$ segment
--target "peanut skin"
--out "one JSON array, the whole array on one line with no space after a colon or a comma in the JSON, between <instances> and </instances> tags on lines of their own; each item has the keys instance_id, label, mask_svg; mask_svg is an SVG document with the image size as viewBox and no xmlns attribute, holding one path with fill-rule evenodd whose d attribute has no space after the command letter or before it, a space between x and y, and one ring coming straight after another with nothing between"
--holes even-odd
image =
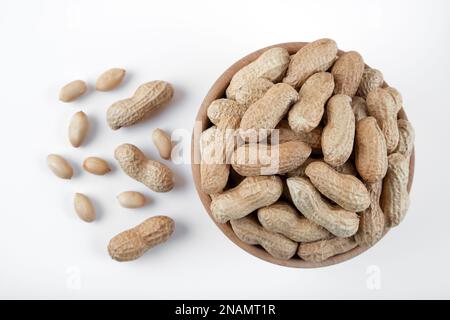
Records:
<instances>
[{"instance_id":1,"label":"peanut skin","mask_svg":"<svg viewBox=\"0 0 450 320\"><path fill-rule=\"evenodd\" d=\"M299 101L290 109L288 116L289 126L296 132L310 132L319 125L319 124L324 112L324 105L333 93L334 85L333 77L330 73L324 72L320 72L309 77L301 88L299 94Z\"/></svg>"},{"instance_id":2,"label":"peanut skin","mask_svg":"<svg viewBox=\"0 0 450 320\"><path fill-rule=\"evenodd\" d=\"M240 88L249 82L257 78L264 78L272 82L279 81L284 75L289 64L290 58L288 51L285 48L270 48L259 56L256 60L239 70L233 77L226 91L226 95L228 99L236 99L236 93Z\"/></svg>"},{"instance_id":3,"label":"peanut skin","mask_svg":"<svg viewBox=\"0 0 450 320\"><path fill-rule=\"evenodd\" d=\"M111 171L111 169L107 161L101 158L97 157L87 157L83 162L83 168L88 172L97 175L104 175Z\"/></svg>"},{"instance_id":4,"label":"peanut skin","mask_svg":"<svg viewBox=\"0 0 450 320\"><path fill-rule=\"evenodd\" d=\"M280 234L269 232L262 227L254 217L250 216L247 216L239 219L230 221L232 229L240 240L251 245L260 245L272 256L279 259L287 260L294 256L297 250L298 244L291 240Z\"/></svg>"},{"instance_id":5,"label":"peanut skin","mask_svg":"<svg viewBox=\"0 0 450 320\"><path fill-rule=\"evenodd\" d=\"M75 100L79 97L83 95L87 90L87 87L85 82L81 80L76 80L69 83L62 87L60 91L59 96L60 101L65 102L71 102Z\"/></svg>"},{"instance_id":6,"label":"peanut skin","mask_svg":"<svg viewBox=\"0 0 450 320\"><path fill-rule=\"evenodd\" d=\"M327 105L327 124L323 130L321 144L325 162L333 166L339 166L345 163L349 158L353 149L355 130L355 119L351 104L351 98L345 95L334 95L329 101Z\"/></svg>"},{"instance_id":7,"label":"peanut skin","mask_svg":"<svg viewBox=\"0 0 450 320\"><path fill-rule=\"evenodd\" d=\"M271 232L279 233L296 242L309 242L331 238L332 236L326 229L303 217L301 217L294 207L284 202L277 202L277 203L259 209L257 215L259 221L265 229Z\"/></svg>"},{"instance_id":8,"label":"peanut skin","mask_svg":"<svg viewBox=\"0 0 450 320\"><path fill-rule=\"evenodd\" d=\"M96 219L96 215L95 208L90 199L86 195L79 193L75 193L74 198L74 207L75 211L80 219L86 222L92 222Z\"/></svg>"},{"instance_id":9,"label":"peanut skin","mask_svg":"<svg viewBox=\"0 0 450 320\"><path fill-rule=\"evenodd\" d=\"M142 183L155 192L168 192L174 187L173 179L173 175L170 169L165 165L156 161L148 159L145 156L137 147L131 144L123 144L115 149L115 158L124 172L132 178Z\"/></svg>"},{"instance_id":10,"label":"peanut skin","mask_svg":"<svg viewBox=\"0 0 450 320\"><path fill-rule=\"evenodd\" d=\"M278 174L283 174L298 167L308 158L311 153L311 147L299 140L294 140L275 145L255 144L245 144L236 149L232 157L232 165L234 170L238 173L243 176L271 175Z\"/></svg>"},{"instance_id":11,"label":"peanut skin","mask_svg":"<svg viewBox=\"0 0 450 320\"><path fill-rule=\"evenodd\" d=\"M351 175L341 174L324 162L320 161L313 162L306 168L305 173L310 179L313 185L324 195L346 210L354 212L359 212L365 210L370 204L370 198L369 193L363 183L357 178Z\"/></svg>"},{"instance_id":12,"label":"peanut skin","mask_svg":"<svg viewBox=\"0 0 450 320\"><path fill-rule=\"evenodd\" d=\"M157 128L153 131L152 135L152 139L153 143L157 149L160 156L162 158L167 160L170 159L171 155L172 148L172 144L170 135L161 129Z\"/></svg>"},{"instance_id":13,"label":"peanut skin","mask_svg":"<svg viewBox=\"0 0 450 320\"><path fill-rule=\"evenodd\" d=\"M118 200L120 205L125 208L139 208L144 206L147 201L144 195L138 192L134 191L126 191L121 193L117 196L117 200Z\"/></svg>"},{"instance_id":14,"label":"peanut skin","mask_svg":"<svg viewBox=\"0 0 450 320\"><path fill-rule=\"evenodd\" d=\"M332 66L336 59L338 50L337 47L336 42L330 39L320 39L306 45L297 52L291 59L286 76L283 80L283 82L299 89L309 77L315 73L328 70Z\"/></svg>"},{"instance_id":15,"label":"peanut skin","mask_svg":"<svg viewBox=\"0 0 450 320\"><path fill-rule=\"evenodd\" d=\"M78 148L84 141L87 135L89 128L89 121L87 116L84 112L80 111L73 115L70 121L68 132L69 141L73 147Z\"/></svg>"},{"instance_id":16,"label":"peanut skin","mask_svg":"<svg viewBox=\"0 0 450 320\"><path fill-rule=\"evenodd\" d=\"M258 176L254 177L247 177L236 187L214 196L211 203L211 212L215 220L220 223L224 223L232 219L239 219L262 207L272 204L278 200L282 193L282 182L280 178L276 176Z\"/></svg>"},{"instance_id":17,"label":"peanut skin","mask_svg":"<svg viewBox=\"0 0 450 320\"><path fill-rule=\"evenodd\" d=\"M351 236L350 238L336 238L314 242L308 243L300 243L298 250L298 256L302 259L306 261L316 262L320 262L324 261L333 256L347 252L358 246Z\"/></svg>"},{"instance_id":18,"label":"peanut skin","mask_svg":"<svg viewBox=\"0 0 450 320\"><path fill-rule=\"evenodd\" d=\"M115 88L121 84L125 76L126 72L126 70L121 68L111 68L100 75L96 82L96 90L101 91L109 91Z\"/></svg>"},{"instance_id":19,"label":"peanut skin","mask_svg":"<svg viewBox=\"0 0 450 320\"><path fill-rule=\"evenodd\" d=\"M112 238L108 246L108 251L112 259L121 262L134 260L142 256L146 251L155 246L166 241L172 234L176 225L173 220L166 216L154 216L156 217L149 218L140 224L133 228L125 231Z\"/></svg>"},{"instance_id":20,"label":"peanut skin","mask_svg":"<svg viewBox=\"0 0 450 320\"><path fill-rule=\"evenodd\" d=\"M69 162L61 156L56 154L51 154L47 156L47 164L51 171L58 177L62 179L71 179L73 175L73 169Z\"/></svg>"},{"instance_id":21,"label":"peanut skin","mask_svg":"<svg viewBox=\"0 0 450 320\"><path fill-rule=\"evenodd\" d=\"M303 215L310 220L324 227L334 235L342 238L349 237L355 234L357 231L359 223L359 218L357 214L345 210L337 207L333 207L324 201L319 193L308 179L300 177L292 177L287 179L288 188L294 204Z\"/></svg>"},{"instance_id":22,"label":"peanut skin","mask_svg":"<svg viewBox=\"0 0 450 320\"><path fill-rule=\"evenodd\" d=\"M382 180L386 174L388 164L386 142L383 134L377 123L376 119L372 117L367 117L357 122L356 126L355 163L357 171L366 182L373 183Z\"/></svg>"}]
</instances>

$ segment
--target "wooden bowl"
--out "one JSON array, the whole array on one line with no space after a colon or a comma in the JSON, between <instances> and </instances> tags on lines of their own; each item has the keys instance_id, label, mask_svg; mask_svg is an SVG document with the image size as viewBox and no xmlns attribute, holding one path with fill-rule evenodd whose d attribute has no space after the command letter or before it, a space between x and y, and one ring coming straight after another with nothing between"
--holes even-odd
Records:
<instances>
[{"instance_id":1,"label":"wooden bowl","mask_svg":"<svg viewBox=\"0 0 450 320\"><path fill-rule=\"evenodd\" d=\"M234 233L231 227L230 223L221 224L216 222L212 217L210 208L211 200L210 196L201 190L200 175L200 165L195 163L194 159L200 159L199 142L199 136L193 134L192 139L191 153L192 163L192 171L196 188L199 196L207 212L211 218L223 233L238 246L253 255L268 262L288 267L305 268L314 268L328 266L348 260L358 255L367 250L367 248L357 247L345 253L330 258L321 262L310 262L302 260L296 255L292 258L288 260L277 259L268 254L262 247L247 244L241 241ZM231 79L236 72L256 59L266 50L273 47L282 47L288 50L291 55L308 43L302 42L291 42L270 46L251 53L238 61L225 71L216 81L210 89L203 101L196 118L197 126L200 122L202 131L211 126L207 114L207 109L211 102L225 96L225 91ZM410 162L408 189L409 192L413 183L415 155L413 150ZM399 112L398 117L404 119L408 119L403 109ZM387 229L383 236L389 231ZM339 51L340 55L344 51Z\"/></svg>"}]
</instances>

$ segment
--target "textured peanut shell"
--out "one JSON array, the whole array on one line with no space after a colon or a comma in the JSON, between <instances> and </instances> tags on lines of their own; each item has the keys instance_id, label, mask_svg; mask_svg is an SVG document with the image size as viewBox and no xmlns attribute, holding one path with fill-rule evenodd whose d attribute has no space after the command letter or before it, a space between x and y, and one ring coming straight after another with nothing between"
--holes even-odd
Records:
<instances>
[{"instance_id":1,"label":"textured peanut shell","mask_svg":"<svg viewBox=\"0 0 450 320\"><path fill-rule=\"evenodd\" d=\"M318 161L318 159L313 158L309 157L311 158L306 159L300 166L290 171L285 174L288 177L295 177L299 176L302 177L306 177L305 171L308 165L313 162L316 161Z\"/></svg>"},{"instance_id":2,"label":"textured peanut shell","mask_svg":"<svg viewBox=\"0 0 450 320\"><path fill-rule=\"evenodd\" d=\"M315 73L328 70L336 60L338 51L336 42L330 39L319 39L304 46L293 56L289 65L286 76L282 81L298 89L309 77Z\"/></svg>"},{"instance_id":3,"label":"textured peanut shell","mask_svg":"<svg viewBox=\"0 0 450 320\"><path fill-rule=\"evenodd\" d=\"M296 132L291 129L287 120L283 120L277 125L276 129L278 130L278 143L288 142L294 140L299 140L309 145L312 149L312 153L319 154L321 153L321 137L323 129L321 126L316 127L316 128L309 132ZM271 140L272 145L276 141Z\"/></svg>"},{"instance_id":4,"label":"textured peanut shell","mask_svg":"<svg viewBox=\"0 0 450 320\"><path fill-rule=\"evenodd\" d=\"M341 165L333 168L336 170L336 171L342 174L357 176L358 173L354 165L352 160L350 160Z\"/></svg>"},{"instance_id":5,"label":"textured peanut shell","mask_svg":"<svg viewBox=\"0 0 450 320\"><path fill-rule=\"evenodd\" d=\"M249 107L242 117L240 125L240 130L254 130L265 129L269 130L274 129L290 108L298 99L298 92L288 85L280 83L273 86L267 91L263 97ZM261 139L266 136L261 135Z\"/></svg>"},{"instance_id":6,"label":"textured peanut shell","mask_svg":"<svg viewBox=\"0 0 450 320\"><path fill-rule=\"evenodd\" d=\"M121 84L125 76L126 72L126 70L119 68L111 68L100 75L96 81L96 90L101 91L109 91L115 88Z\"/></svg>"},{"instance_id":7,"label":"textured peanut shell","mask_svg":"<svg viewBox=\"0 0 450 320\"><path fill-rule=\"evenodd\" d=\"M415 132L410 122L404 119L400 119L396 122L398 123L399 135L399 142L395 152L401 153L403 155L408 159L409 159L412 153L414 147L415 133Z\"/></svg>"},{"instance_id":8,"label":"textured peanut shell","mask_svg":"<svg viewBox=\"0 0 450 320\"><path fill-rule=\"evenodd\" d=\"M303 177L307 177L305 171L309 164L316 161L323 161L323 159L313 158L308 158L302 165L295 169L286 173L287 178L288 177L293 177L298 176ZM339 173L349 175L357 176L358 173L357 173L356 169L353 164L352 161L348 161L341 166L333 167L334 171L335 170Z\"/></svg>"},{"instance_id":9,"label":"textured peanut shell","mask_svg":"<svg viewBox=\"0 0 450 320\"><path fill-rule=\"evenodd\" d=\"M239 70L233 77L226 91L227 98L235 100L237 91L243 86L256 78L264 78L272 82L276 82L282 79L290 62L290 57L288 52L286 49L277 47L269 49L260 55L256 60Z\"/></svg>"},{"instance_id":10,"label":"textured peanut shell","mask_svg":"<svg viewBox=\"0 0 450 320\"><path fill-rule=\"evenodd\" d=\"M173 96L173 89L172 85L164 81L152 81L139 86L139 87L131 98L124 99L116 102L109 107L107 113L107 121L109 125L113 130L132 125L149 115L153 111L161 107L170 101Z\"/></svg>"},{"instance_id":11,"label":"textured peanut shell","mask_svg":"<svg viewBox=\"0 0 450 320\"><path fill-rule=\"evenodd\" d=\"M65 179L71 179L73 175L73 169L71 165L62 156L54 154L51 154L47 156L47 164L50 169L54 174L60 178Z\"/></svg>"},{"instance_id":12,"label":"textured peanut shell","mask_svg":"<svg viewBox=\"0 0 450 320\"><path fill-rule=\"evenodd\" d=\"M390 94L393 99L395 103L396 109L397 114L403 106L403 100L402 96L398 90L392 87L387 87L383 89L385 90Z\"/></svg>"},{"instance_id":13,"label":"textured peanut shell","mask_svg":"<svg viewBox=\"0 0 450 320\"><path fill-rule=\"evenodd\" d=\"M370 205L367 209L360 213L360 223L358 231L355 235L355 241L362 247L370 247L380 240L383 235L384 230L385 226L385 217L383 212L380 206L380 199L382 188L382 181L378 181L378 182L366 184L367 188L369 192L371 201Z\"/></svg>"},{"instance_id":14,"label":"textured peanut shell","mask_svg":"<svg viewBox=\"0 0 450 320\"><path fill-rule=\"evenodd\" d=\"M219 121L218 125L217 123L217 128L221 130L233 129L230 132L234 138L235 137L236 137L238 133L236 129L238 129L240 124L241 119L238 115L234 115L229 117L225 117Z\"/></svg>"},{"instance_id":15,"label":"textured peanut shell","mask_svg":"<svg viewBox=\"0 0 450 320\"><path fill-rule=\"evenodd\" d=\"M320 161L313 162L306 168L305 173L309 178L312 183L323 195L332 200L346 210L354 212L359 212L365 210L370 204L370 196L365 186L359 179L354 176L340 173L324 162Z\"/></svg>"},{"instance_id":16,"label":"textured peanut shell","mask_svg":"<svg viewBox=\"0 0 450 320\"><path fill-rule=\"evenodd\" d=\"M407 212L409 205L409 196L407 188L409 173L409 161L401 153L393 153L388 157L389 165L385 179L383 181L383 188L381 198L381 207L387 219L387 227L394 227L400 224L403 220Z\"/></svg>"},{"instance_id":17,"label":"textured peanut shell","mask_svg":"<svg viewBox=\"0 0 450 320\"><path fill-rule=\"evenodd\" d=\"M146 202L146 200L145 196L138 192L132 191L127 191L120 193L117 197L120 205L125 208L139 208L144 206Z\"/></svg>"},{"instance_id":18,"label":"textured peanut shell","mask_svg":"<svg viewBox=\"0 0 450 320\"><path fill-rule=\"evenodd\" d=\"M87 91L87 87L85 82L81 80L76 80L69 83L62 87L60 91L59 96L60 101L65 102L71 102L75 100L82 95Z\"/></svg>"},{"instance_id":19,"label":"textured peanut shell","mask_svg":"<svg viewBox=\"0 0 450 320\"><path fill-rule=\"evenodd\" d=\"M299 140L294 140L275 145L255 144L246 144L237 148L233 154L232 159L232 165L234 170L238 173L243 176L271 175L278 174L283 174L292 170L298 167L308 158L311 153L311 147Z\"/></svg>"},{"instance_id":20,"label":"textured peanut shell","mask_svg":"<svg viewBox=\"0 0 450 320\"><path fill-rule=\"evenodd\" d=\"M242 117L247 109L247 106L242 105L233 100L227 99L217 99L212 102L208 108L207 113L208 117L213 124L217 125L222 119L236 116L240 118Z\"/></svg>"},{"instance_id":21,"label":"textured peanut shell","mask_svg":"<svg viewBox=\"0 0 450 320\"><path fill-rule=\"evenodd\" d=\"M87 115L84 112L80 111L73 115L70 121L68 130L68 134L69 140L72 146L76 148L80 146L86 138L89 127L89 123Z\"/></svg>"},{"instance_id":22,"label":"textured peanut shell","mask_svg":"<svg viewBox=\"0 0 450 320\"><path fill-rule=\"evenodd\" d=\"M382 88L378 88L368 94L366 101L369 115L373 116L377 121L379 126L385 137L388 154L392 153L398 145L399 135L397 123L397 114L399 110L399 107L396 101L388 90Z\"/></svg>"},{"instance_id":23,"label":"textured peanut shell","mask_svg":"<svg viewBox=\"0 0 450 320\"><path fill-rule=\"evenodd\" d=\"M108 164L105 160L98 157L87 157L83 162L83 167L86 171L96 175L103 175L111 171L111 169Z\"/></svg>"},{"instance_id":24,"label":"textured peanut shell","mask_svg":"<svg viewBox=\"0 0 450 320\"><path fill-rule=\"evenodd\" d=\"M280 199L282 201L289 201L287 202L292 203L292 200L289 192L289 188L288 188L286 179L283 179L282 181L283 185L283 189L282 196Z\"/></svg>"},{"instance_id":25,"label":"textured peanut shell","mask_svg":"<svg viewBox=\"0 0 450 320\"><path fill-rule=\"evenodd\" d=\"M334 95L329 101L327 105L327 123L323 130L321 143L325 162L333 166L338 166L344 164L349 158L353 149L355 130L355 119L351 104L351 98L345 95Z\"/></svg>"},{"instance_id":26,"label":"textured peanut shell","mask_svg":"<svg viewBox=\"0 0 450 320\"><path fill-rule=\"evenodd\" d=\"M170 136L165 132L158 128L153 131L152 135L152 139L153 143L157 149L161 158L166 159L166 160L170 159L172 148L172 144Z\"/></svg>"},{"instance_id":27,"label":"textured peanut shell","mask_svg":"<svg viewBox=\"0 0 450 320\"><path fill-rule=\"evenodd\" d=\"M336 238L314 242L308 243L300 243L298 250L298 256L302 259L306 261L316 262L320 262L324 261L329 258L339 254L342 254L349 251L357 246L357 244L352 237L348 238Z\"/></svg>"},{"instance_id":28,"label":"textured peanut shell","mask_svg":"<svg viewBox=\"0 0 450 320\"><path fill-rule=\"evenodd\" d=\"M288 188L293 202L299 211L308 219L324 227L334 235L338 237L349 237L355 234L357 231L359 223L359 216L353 212L350 212L338 207L333 207L322 199L320 194L308 179L300 177L292 177L287 179Z\"/></svg>"},{"instance_id":29,"label":"textured peanut shell","mask_svg":"<svg viewBox=\"0 0 450 320\"><path fill-rule=\"evenodd\" d=\"M80 193L76 193L74 197L74 207L75 211L80 219L86 222L91 222L95 220L96 218L96 214L95 209L90 199L85 195Z\"/></svg>"},{"instance_id":30,"label":"textured peanut shell","mask_svg":"<svg viewBox=\"0 0 450 320\"><path fill-rule=\"evenodd\" d=\"M140 149L131 144L123 144L115 149L115 158L124 172L132 178L142 183L155 192L168 192L173 188L174 184L172 171L165 165L157 161L147 159Z\"/></svg>"},{"instance_id":31,"label":"textured peanut shell","mask_svg":"<svg viewBox=\"0 0 450 320\"><path fill-rule=\"evenodd\" d=\"M341 55L334 64L331 70L335 81L334 94L343 94L352 97L356 94L362 78L365 66L364 61L361 55L354 51L350 51Z\"/></svg>"},{"instance_id":32,"label":"textured peanut shell","mask_svg":"<svg viewBox=\"0 0 450 320\"><path fill-rule=\"evenodd\" d=\"M300 215L297 210L287 203L281 202L276 203L259 209L257 213L258 219L262 226L268 231L281 234L290 239L297 242L311 242L331 238L332 236L326 229Z\"/></svg>"},{"instance_id":33,"label":"textured peanut shell","mask_svg":"<svg viewBox=\"0 0 450 320\"><path fill-rule=\"evenodd\" d=\"M299 91L299 101L290 109L288 116L289 126L296 132L310 132L319 125L323 115L325 103L326 103L333 93L334 85L333 77L330 73L324 72L320 72L309 77Z\"/></svg>"},{"instance_id":34,"label":"textured peanut shell","mask_svg":"<svg viewBox=\"0 0 450 320\"><path fill-rule=\"evenodd\" d=\"M224 223L232 219L239 219L262 207L267 206L276 202L282 194L282 182L280 178L276 176L257 176L255 177L246 177L237 187L228 190L213 197L211 204L211 212L215 220L220 223Z\"/></svg>"},{"instance_id":35,"label":"textured peanut shell","mask_svg":"<svg viewBox=\"0 0 450 320\"><path fill-rule=\"evenodd\" d=\"M352 100L352 106L353 112L355 116L355 121L357 122L362 119L368 116L367 111L367 106L364 98L358 96L354 96Z\"/></svg>"},{"instance_id":36,"label":"textured peanut shell","mask_svg":"<svg viewBox=\"0 0 450 320\"><path fill-rule=\"evenodd\" d=\"M269 232L262 227L254 217L250 216L247 216L239 219L230 221L232 229L240 240L251 245L260 245L272 256L279 259L287 260L294 256L298 246L297 243L280 234Z\"/></svg>"},{"instance_id":37,"label":"textured peanut shell","mask_svg":"<svg viewBox=\"0 0 450 320\"><path fill-rule=\"evenodd\" d=\"M219 152L215 142L217 131L217 127L213 126L202 132L200 139L200 153L201 157L200 168L200 173L201 187L203 191L208 194L212 194L220 192L224 189L227 183L229 175L229 165L225 164L222 157L217 154Z\"/></svg>"},{"instance_id":38,"label":"textured peanut shell","mask_svg":"<svg viewBox=\"0 0 450 320\"><path fill-rule=\"evenodd\" d=\"M125 261L131 261L140 257L148 250L153 247L166 241L172 234L176 225L173 220L166 216L156 216L147 219L143 222L133 228L120 233L111 239L108 246L108 252L112 259L122 262Z\"/></svg>"},{"instance_id":39,"label":"textured peanut shell","mask_svg":"<svg viewBox=\"0 0 450 320\"><path fill-rule=\"evenodd\" d=\"M382 87L382 86L384 82L383 74L379 70L370 68L371 67L366 67L364 70L360 84L356 95L366 98L369 92L373 91L378 88Z\"/></svg>"},{"instance_id":40,"label":"textured peanut shell","mask_svg":"<svg viewBox=\"0 0 450 320\"><path fill-rule=\"evenodd\" d=\"M270 81L264 78L256 78L244 84L241 88L237 90L236 95L236 102L245 107L247 107L254 103L258 100L264 96L264 95L274 84Z\"/></svg>"},{"instance_id":41,"label":"textured peanut shell","mask_svg":"<svg viewBox=\"0 0 450 320\"><path fill-rule=\"evenodd\" d=\"M374 117L367 117L357 122L356 128L355 151L355 165L358 172L366 182L373 183L382 180L386 174L388 165L386 144L384 136Z\"/></svg>"},{"instance_id":42,"label":"textured peanut shell","mask_svg":"<svg viewBox=\"0 0 450 320\"><path fill-rule=\"evenodd\" d=\"M200 138L201 161L200 165L201 187L204 192L208 194L212 194L220 192L224 189L228 181L230 170L230 162L231 152L233 151L234 133L233 131L228 131L227 129L235 130L239 124L239 117L235 116L236 117L224 118L219 122L218 127L213 126L204 131Z\"/></svg>"}]
</instances>

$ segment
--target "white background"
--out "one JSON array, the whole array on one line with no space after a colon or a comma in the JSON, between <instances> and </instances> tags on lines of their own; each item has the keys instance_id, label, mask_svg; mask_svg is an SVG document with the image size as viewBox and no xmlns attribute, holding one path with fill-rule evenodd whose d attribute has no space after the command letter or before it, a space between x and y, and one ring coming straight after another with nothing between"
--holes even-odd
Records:
<instances>
[{"instance_id":1,"label":"white background","mask_svg":"<svg viewBox=\"0 0 450 320\"><path fill-rule=\"evenodd\" d=\"M132 1L61 1L0 1L0 105L1 113L0 200L0 298L276 298L295 299L320 298L450 298L450 271L449 142L450 5L448 1L260 1ZM209 87L224 70L242 56L267 45L291 41L310 41L323 37L334 38L342 50L358 49L369 65L382 70L388 82L403 93L406 110L416 130L416 171L409 213L403 224L389 234L371 250L348 262L322 269L308 270L284 268L261 261L238 248L219 231L207 215L196 194L189 165L168 164L176 173L177 187L167 195L153 193L121 172L113 158L114 147L125 142L135 143L152 157L159 158L150 140L153 128L191 130L197 110ZM172 103L149 120L129 128L113 131L106 126L105 111L113 101L131 95L140 83L162 78L174 84L176 93ZM177 232L167 243L154 249L135 262L119 263L109 258L106 248L111 236L155 214L167 214L176 220ZM86 111L93 125L87 144L78 149L70 147L66 136L68 121L77 110ZM102 93L92 90L96 77L107 68L116 66L128 69L126 82L114 92ZM94 224L87 224L77 219L72 206L73 192L84 192L94 200L100 218ZM76 173L71 182L56 178L46 167L46 155L59 152L74 164ZM74 79L86 79L91 90L81 99L69 105L57 100L60 86ZM152 202L138 211L120 208L114 196L126 189L143 191ZM113 166L113 172L103 178L80 171L81 160L90 155L105 157Z\"/></svg>"}]
</instances>

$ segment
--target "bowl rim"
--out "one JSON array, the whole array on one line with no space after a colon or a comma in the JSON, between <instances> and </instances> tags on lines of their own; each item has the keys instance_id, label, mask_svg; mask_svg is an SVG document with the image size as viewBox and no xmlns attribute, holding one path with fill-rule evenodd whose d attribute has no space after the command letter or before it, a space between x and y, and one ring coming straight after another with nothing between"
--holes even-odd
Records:
<instances>
[{"instance_id":1,"label":"bowl rim","mask_svg":"<svg viewBox=\"0 0 450 320\"><path fill-rule=\"evenodd\" d=\"M223 224L216 222L211 213L210 207L211 197L202 191L200 181L200 164L196 164L195 159L199 159L200 152L199 147L199 136L195 136L195 128L194 126L191 142L191 167L195 186L199 197L205 209L209 216L216 225L225 235L230 240L243 250L252 255L267 262L287 267L298 268L316 268L334 265L351 259L359 255L372 247L367 248L358 246L351 250L342 254L337 255L320 262L305 261L295 256L288 260L277 259L272 256L259 246L251 245L245 243L238 238L233 231L229 222ZM196 124L201 123L202 132L207 128L210 122L207 116L207 108L213 100L219 99L224 97L225 91L229 83L236 72L256 59L264 52L270 48L279 47L285 48L292 55L309 42L289 42L268 46L255 51L247 55L240 59L228 68L214 83L209 90L202 103L199 109L195 120ZM410 192L413 183L415 162L415 147L410 158L409 169L408 192ZM409 120L403 108L398 112L398 119L402 119ZM390 231L386 229L379 241ZM345 52L339 50L338 56Z\"/></svg>"}]
</instances>

